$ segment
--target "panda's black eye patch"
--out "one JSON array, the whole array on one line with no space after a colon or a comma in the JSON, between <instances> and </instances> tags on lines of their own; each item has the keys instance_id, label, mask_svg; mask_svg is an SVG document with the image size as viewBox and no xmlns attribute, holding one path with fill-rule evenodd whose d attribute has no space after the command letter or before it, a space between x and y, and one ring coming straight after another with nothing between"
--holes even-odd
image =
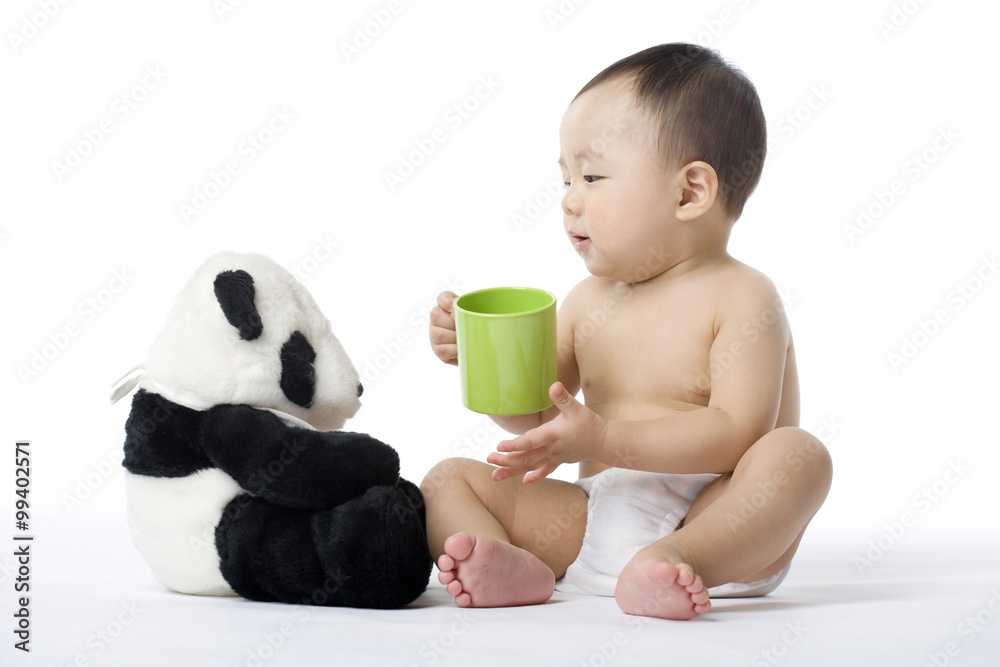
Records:
<instances>
[{"instance_id":1,"label":"panda's black eye patch","mask_svg":"<svg viewBox=\"0 0 1000 667\"><path fill-rule=\"evenodd\" d=\"M311 406L315 385L315 370L313 364L317 355L304 334L298 331L294 331L282 346L280 353L282 368L280 380L280 387L287 398L297 405L307 408Z\"/></svg>"},{"instance_id":2,"label":"panda's black eye patch","mask_svg":"<svg viewBox=\"0 0 1000 667\"><path fill-rule=\"evenodd\" d=\"M256 309L254 301L255 293L254 281L250 274L242 270L220 272L214 280L214 293L228 322L239 331L240 338L244 340L254 340L260 336L263 328L261 319Z\"/></svg>"}]
</instances>

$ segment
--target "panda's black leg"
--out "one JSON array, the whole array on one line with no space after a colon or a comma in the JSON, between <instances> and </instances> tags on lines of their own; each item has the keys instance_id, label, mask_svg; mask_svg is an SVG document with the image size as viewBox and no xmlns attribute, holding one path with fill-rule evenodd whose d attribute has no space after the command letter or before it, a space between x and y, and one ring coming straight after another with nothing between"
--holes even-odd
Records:
<instances>
[{"instance_id":1,"label":"panda's black leg","mask_svg":"<svg viewBox=\"0 0 1000 667\"><path fill-rule=\"evenodd\" d=\"M416 485L400 479L396 486L377 486L331 510L309 512L284 508L248 495L239 496L227 506L216 530L216 544L220 557L221 572L234 591L248 599L320 605L380 608L397 608L412 602L425 590L431 571L431 558L426 544L424 511L422 498Z\"/></svg>"},{"instance_id":2,"label":"panda's black leg","mask_svg":"<svg viewBox=\"0 0 1000 667\"><path fill-rule=\"evenodd\" d=\"M313 539L325 570L330 578L339 580L340 585L330 605L376 608L399 608L415 600L426 588L430 576L432 563L426 540L423 500L418 489L410 482L400 479L394 487L382 486L372 487L366 493L331 510L316 512L312 519Z\"/></svg>"},{"instance_id":3,"label":"panda's black leg","mask_svg":"<svg viewBox=\"0 0 1000 667\"><path fill-rule=\"evenodd\" d=\"M259 498L244 494L232 500L226 507L216 530L216 545L220 558L220 572L237 594L252 600L315 604L310 598L317 585L322 586L327 576L312 544L310 512L281 507Z\"/></svg>"}]
</instances>

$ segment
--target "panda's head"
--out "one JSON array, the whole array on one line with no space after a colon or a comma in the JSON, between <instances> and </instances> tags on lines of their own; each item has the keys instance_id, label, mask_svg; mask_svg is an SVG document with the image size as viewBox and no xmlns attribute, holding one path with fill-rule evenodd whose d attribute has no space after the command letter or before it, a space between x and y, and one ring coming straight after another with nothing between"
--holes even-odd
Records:
<instances>
[{"instance_id":1,"label":"panda's head","mask_svg":"<svg viewBox=\"0 0 1000 667\"><path fill-rule=\"evenodd\" d=\"M311 295L290 273L265 256L250 254L221 253L210 258L202 265L179 294L166 325L154 343L144 368L152 387L162 388L203 406L222 404L244 404L286 412L321 430L337 430L359 410L362 387L357 372Z\"/></svg>"}]
</instances>

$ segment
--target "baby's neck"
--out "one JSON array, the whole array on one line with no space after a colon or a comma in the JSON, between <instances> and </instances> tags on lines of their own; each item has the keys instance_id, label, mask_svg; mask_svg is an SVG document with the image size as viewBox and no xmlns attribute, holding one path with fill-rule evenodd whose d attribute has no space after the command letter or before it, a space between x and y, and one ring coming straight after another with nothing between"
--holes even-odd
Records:
<instances>
[{"instance_id":1,"label":"baby's neck","mask_svg":"<svg viewBox=\"0 0 1000 667\"><path fill-rule=\"evenodd\" d=\"M628 283L633 286L652 286L665 284L692 272L733 260L723 246L721 249L713 253L700 253L686 256L672 263L659 273L643 281Z\"/></svg>"}]
</instances>

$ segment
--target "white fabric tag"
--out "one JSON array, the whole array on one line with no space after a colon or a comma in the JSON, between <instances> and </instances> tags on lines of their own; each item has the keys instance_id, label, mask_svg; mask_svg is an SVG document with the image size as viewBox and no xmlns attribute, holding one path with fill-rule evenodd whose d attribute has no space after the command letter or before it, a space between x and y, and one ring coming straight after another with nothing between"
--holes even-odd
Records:
<instances>
[{"instance_id":1,"label":"white fabric tag","mask_svg":"<svg viewBox=\"0 0 1000 667\"><path fill-rule=\"evenodd\" d=\"M112 386L112 392L110 398L111 404L115 404L122 398L130 393L146 373L144 367L141 363L129 371L116 382Z\"/></svg>"},{"instance_id":2,"label":"white fabric tag","mask_svg":"<svg viewBox=\"0 0 1000 667\"><path fill-rule=\"evenodd\" d=\"M167 388L150 376L146 375L145 368L140 364L129 371L112 386L111 403L114 404L129 393L141 382L144 388L160 395L166 399L185 407L198 411L203 411L213 406L206 403L198 397L184 391ZM306 421L285 412L276 409L257 406L250 406L258 409L270 412L279 418L287 425L314 431L318 430Z\"/></svg>"}]
</instances>

